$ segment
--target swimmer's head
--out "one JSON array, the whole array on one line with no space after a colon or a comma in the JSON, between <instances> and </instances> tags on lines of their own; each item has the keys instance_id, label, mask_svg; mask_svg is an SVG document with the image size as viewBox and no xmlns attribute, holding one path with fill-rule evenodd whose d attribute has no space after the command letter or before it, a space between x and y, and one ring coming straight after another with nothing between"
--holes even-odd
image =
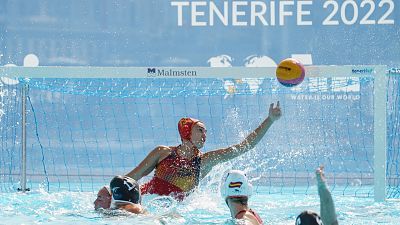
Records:
<instances>
[{"instance_id":1,"label":"swimmer's head","mask_svg":"<svg viewBox=\"0 0 400 225\"><path fill-rule=\"evenodd\" d=\"M250 184L246 175L243 171L235 170L231 170L227 172L222 181L221 188L221 194L224 200L227 201L227 199L232 198L243 198L247 199L251 196L252 192L252 185Z\"/></svg>"},{"instance_id":2,"label":"swimmer's head","mask_svg":"<svg viewBox=\"0 0 400 225\"><path fill-rule=\"evenodd\" d=\"M323 225L321 218L316 212L310 211L306 210L308 211L303 211L296 219L296 224L294 225Z\"/></svg>"},{"instance_id":3,"label":"swimmer's head","mask_svg":"<svg viewBox=\"0 0 400 225\"><path fill-rule=\"evenodd\" d=\"M178 123L178 129L180 136L182 140L191 140L191 135L193 126L197 123L200 122L199 120L191 118L181 118Z\"/></svg>"},{"instance_id":4,"label":"swimmer's head","mask_svg":"<svg viewBox=\"0 0 400 225\"><path fill-rule=\"evenodd\" d=\"M141 202L141 196L139 184L133 179L129 177L125 176L117 176L112 179L110 183L110 187L112 195L112 201L115 203L129 203L140 204Z\"/></svg>"},{"instance_id":5,"label":"swimmer's head","mask_svg":"<svg viewBox=\"0 0 400 225\"><path fill-rule=\"evenodd\" d=\"M110 208L111 202L111 194L110 190L107 186L103 186L98 192L96 200L94 202L94 206L95 210L97 210L101 208L106 209Z\"/></svg>"}]
</instances>

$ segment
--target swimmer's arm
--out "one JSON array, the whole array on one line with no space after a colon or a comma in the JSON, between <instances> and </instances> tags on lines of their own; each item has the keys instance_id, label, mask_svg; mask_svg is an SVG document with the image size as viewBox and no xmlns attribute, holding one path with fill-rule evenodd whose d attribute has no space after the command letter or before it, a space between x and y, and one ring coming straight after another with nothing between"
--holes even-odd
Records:
<instances>
[{"instance_id":1,"label":"swimmer's arm","mask_svg":"<svg viewBox=\"0 0 400 225\"><path fill-rule=\"evenodd\" d=\"M159 146L154 149L154 150L150 152L147 156L138 166L128 173L125 175L137 180L138 180L152 172L156 166L159 161L159 160L166 152L166 146Z\"/></svg>"},{"instance_id":2,"label":"swimmer's arm","mask_svg":"<svg viewBox=\"0 0 400 225\"><path fill-rule=\"evenodd\" d=\"M320 210L321 218L324 224L329 225L338 225L337 217L333 200L330 192L326 184L326 180L323 172L323 168L322 166L318 168L316 172L316 176L318 184L318 192L320 199Z\"/></svg>"},{"instance_id":3,"label":"swimmer's arm","mask_svg":"<svg viewBox=\"0 0 400 225\"><path fill-rule=\"evenodd\" d=\"M269 111L269 116L251 133L240 143L229 147L216 150L205 153L202 158L202 164L204 168L204 173L212 169L212 167L220 163L228 161L245 153L255 147L263 137L268 130L274 122L280 118L281 114L280 106L278 101L275 108L273 102L270 106Z\"/></svg>"},{"instance_id":4,"label":"swimmer's arm","mask_svg":"<svg viewBox=\"0 0 400 225\"><path fill-rule=\"evenodd\" d=\"M225 148L219 149L212 151L204 153L202 159L202 163L212 164L213 166L219 163L225 162L241 155L245 153L251 149L259 142L271 125L272 125L273 121L268 117L258 128L247 136L241 143Z\"/></svg>"},{"instance_id":5,"label":"swimmer's arm","mask_svg":"<svg viewBox=\"0 0 400 225\"><path fill-rule=\"evenodd\" d=\"M117 208L122 209L135 214L147 214L147 213L143 208L141 205L137 204L132 204L134 205L128 204L120 206Z\"/></svg>"}]
</instances>

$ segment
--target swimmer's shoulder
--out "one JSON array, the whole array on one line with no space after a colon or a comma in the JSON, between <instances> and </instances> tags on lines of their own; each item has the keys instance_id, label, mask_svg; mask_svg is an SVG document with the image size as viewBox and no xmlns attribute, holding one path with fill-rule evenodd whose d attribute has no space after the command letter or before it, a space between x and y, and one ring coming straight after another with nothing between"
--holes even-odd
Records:
<instances>
[{"instance_id":1,"label":"swimmer's shoulder","mask_svg":"<svg viewBox=\"0 0 400 225\"><path fill-rule=\"evenodd\" d=\"M173 151L176 147L170 146L160 145L156 147L153 151L154 152L157 154L159 159L158 162L160 162L164 159L168 157Z\"/></svg>"},{"instance_id":2,"label":"swimmer's shoulder","mask_svg":"<svg viewBox=\"0 0 400 225\"><path fill-rule=\"evenodd\" d=\"M239 214L238 214L236 218L239 219L243 220L244 221L246 225L257 225L261 224L260 222L254 214L249 211L245 211L243 212Z\"/></svg>"}]
</instances>

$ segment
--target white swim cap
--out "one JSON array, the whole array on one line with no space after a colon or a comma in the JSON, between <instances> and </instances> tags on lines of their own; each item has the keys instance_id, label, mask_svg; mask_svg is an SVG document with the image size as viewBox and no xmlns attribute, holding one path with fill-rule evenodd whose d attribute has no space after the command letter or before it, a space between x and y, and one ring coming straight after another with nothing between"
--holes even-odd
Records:
<instances>
[{"instance_id":1,"label":"white swim cap","mask_svg":"<svg viewBox=\"0 0 400 225\"><path fill-rule=\"evenodd\" d=\"M221 184L221 193L222 197L226 200L226 198L231 197L250 197L252 193L252 185L250 184L246 175L243 171L235 170L231 170L227 172L227 173L224 177Z\"/></svg>"}]
</instances>

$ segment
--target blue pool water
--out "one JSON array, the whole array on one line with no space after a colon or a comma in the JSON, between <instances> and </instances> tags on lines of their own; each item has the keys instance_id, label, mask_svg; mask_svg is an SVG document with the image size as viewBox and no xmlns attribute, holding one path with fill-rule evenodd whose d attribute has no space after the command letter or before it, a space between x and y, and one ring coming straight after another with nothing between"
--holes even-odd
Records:
<instances>
[{"instance_id":1,"label":"blue pool water","mask_svg":"<svg viewBox=\"0 0 400 225\"><path fill-rule=\"evenodd\" d=\"M142 202L151 214L144 216L131 215L122 213L105 214L99 213L93 210L93 202L96 196L95 192L62 192L48 193L42 190L33 191L25 194L21 193L0 193L0 224L110 224L230 224L234 224L239 221L231 221L228 209L216 190L204 188L193 194L183 202L178 203L166 197L145 196ZM355 224L359 225L366 224L389 224L393 225L400 224L400 206L399 202L390 201L376 204L372 198L361 198L342 196L334 192L334 198L340 224ZM258 212L266 224L283 225L293 224L297 214L303 210L308 209L319 211L319 200L317 195L269 194L263 192L252 195L250 202L251 207ZM316 186L311 186L311 191L316 190Z\"/></svg>"}]
</instances>

